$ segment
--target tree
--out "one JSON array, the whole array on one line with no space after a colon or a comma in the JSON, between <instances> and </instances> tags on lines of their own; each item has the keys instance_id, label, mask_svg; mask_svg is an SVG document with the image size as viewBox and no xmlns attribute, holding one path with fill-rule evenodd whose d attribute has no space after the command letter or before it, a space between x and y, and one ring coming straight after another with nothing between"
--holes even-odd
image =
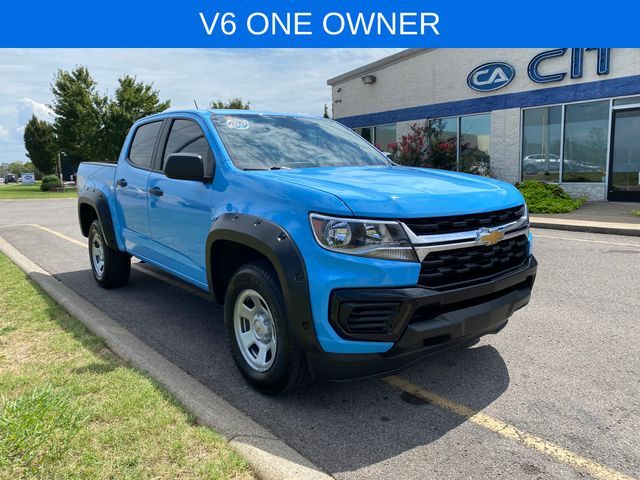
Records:
<instances>
[{"instance_id":1,"label":"tree","mask_svg":"<svg viewBox=\"0 0 640 480\"><path fill-rule=\"evenodd\" d=\"M114 94L113 98L107 101L103 117L104 125L99 152L102 158L108 161L116 161L127 134L133 123L143 117L161 112L169 108L170 101L160 101L158 90L154 90L152 85L137 81L136 77L126 76L119 78L119 85Z\"/></svg>"},{"instance_id":2,"label":"tree","mask_svg":"<svg viewBox=\"0 0 640 480\"><path fill-rule=\"evenodd\" d=\"M52 125L44 120L40 120L34 115L26 125L24 133L24 141L28 156L31 160L36 169L45 174L55 173L57 156L57 145L54 130Z\"/></svg>"},{"instance_id":3,"label":"tree","mask_svg":"<svg viewBox=\"0 0 640 480\"><path fill-rule=\"evenodd\" d=\"M216 101L212 101L209 108L216 109L226 109L249 110L251 101L244 102L242 98L238 97L239 98L234 98L228 99L227 103L220 100Z\"/></svg>"},{"instance_id":4,"label":"tree","mask_svg":"<svg viewBox=\"0 0 640 480\"><path fill-rule=\"evenodd\" d=\"M328 107L326 103L324 106L324 112L323 117L327 119L331 118L328 111Z\"/></svg>"},{"instance_id":5,"label":"tree","mask_svg":"<svg viewBox=\"0 0 640 480\"><path fill-rule=\"evenodd\" d=\"M93 160L100 159L98 155L100 149L103 130L103 116L107 100L97 92L96 83L85 66L79 66L71 71L58 70L51 89L54 97L52 108L56 116L53 126L58 142L59 149L82 160Z\"/></svg>"}]
</instances>

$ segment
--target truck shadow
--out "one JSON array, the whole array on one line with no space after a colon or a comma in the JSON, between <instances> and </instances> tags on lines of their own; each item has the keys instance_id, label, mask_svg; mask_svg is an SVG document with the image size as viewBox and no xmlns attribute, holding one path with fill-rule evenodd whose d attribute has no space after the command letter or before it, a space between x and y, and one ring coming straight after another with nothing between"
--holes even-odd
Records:
<instances>
[{"instance_id":1,"label":"truck shadow","mask_svg":"<svg viewBox=\"0 0 640 480\"><path fill-rule=\"evenodd\" d=\"M387 460L418 447L429 444L463 423L464 419L430 404L420 398L401 391L380 380L344 384L314 383L291 396L274 398L261 395L247 386L234 365L226 339L221 307L201 297L135 270L127 287L113 290L104 290L97 287L89 270L58 273L58 279L102 310L147 344L278 436L321 468L332 474L349 472ZM501 396L509 384L509 374L506 364L497 350L483 341L475 348L455 349L422 361L408 368L399 376L415 385L477 410L481 410Z\"/></svg>"}]
</instances>

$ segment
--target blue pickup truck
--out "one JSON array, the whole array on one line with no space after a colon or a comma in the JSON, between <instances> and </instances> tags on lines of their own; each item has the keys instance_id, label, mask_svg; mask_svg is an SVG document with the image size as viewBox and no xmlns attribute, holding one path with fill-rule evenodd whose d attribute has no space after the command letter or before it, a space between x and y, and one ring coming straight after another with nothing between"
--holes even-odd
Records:
<instances>
[{"instance_id":1,"label":"blue pickup truck","mask_svg":"<svg viewBox=\"0 0 640 480\"><path fill-rule=\"evenodd\" d=\"M399 166L349 129L334 121L299 115L226 110L193 110L161 113L136 122L128 134L117 164L83 162L78 171L79 219L82 232L88 238L90 262L95 280L104 288L124 286L130 274L131 257L135 257L204 290L223 306L226 329L236 365L249 383L264 393L276 394L291 390L311 378L344 381L391 374L427 355L455 346L470 344L480 336L501 331L514 311L528 304L538 265L532 254L527 205L513 186L496 180L452 172Z\"/></svg>"}]
</instances>

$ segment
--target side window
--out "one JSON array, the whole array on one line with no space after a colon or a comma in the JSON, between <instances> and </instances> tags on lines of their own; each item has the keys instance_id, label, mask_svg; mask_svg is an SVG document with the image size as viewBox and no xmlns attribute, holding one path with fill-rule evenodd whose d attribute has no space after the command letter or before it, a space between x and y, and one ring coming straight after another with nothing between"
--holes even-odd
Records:
<instances>
[{"instance_id":1,"label":"side window","mask_svg":"<svg viewBox=\"0 0 640 480\"><path fill-rule=\"evenodd\" d=\"M173 122L168 138L163 159L163 167L164 161L168 155L175 153L191 153L200 155L207 164L213 156L208 143L201 128L196 122L189 120L178 119Z\"/></svg>"},{"instance_id":2,"label":"side window","mask_svg":"<svg viewBox=\"0 0 640 480\"><path fill-rule=\"evenodd\" d=\"M153 152L156 140L162 124L161 120L140 126L136 131L130 147L129 156L130 162L136 166L146 169L150 169L152 162Z\"/></svg>"}]
</instances>

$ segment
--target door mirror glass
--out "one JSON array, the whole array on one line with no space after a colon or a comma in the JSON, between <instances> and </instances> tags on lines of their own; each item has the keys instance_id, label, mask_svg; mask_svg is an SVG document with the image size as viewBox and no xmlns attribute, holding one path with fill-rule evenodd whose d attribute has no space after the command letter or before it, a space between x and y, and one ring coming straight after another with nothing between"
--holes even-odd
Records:
<instances>
[{"instance_id":1,"label":"door mirror glass","mask_svg":"<svg viewBox=\"0 0 640 480\"><path fill-rule=\"evenodd\" d=\"M167 156L165 160L164 169L164 173L168 178L181 180L204 181L205 179L204 168L204 163L201 155L189 153L175 153Z\"/></svg>"}]
</instances>

